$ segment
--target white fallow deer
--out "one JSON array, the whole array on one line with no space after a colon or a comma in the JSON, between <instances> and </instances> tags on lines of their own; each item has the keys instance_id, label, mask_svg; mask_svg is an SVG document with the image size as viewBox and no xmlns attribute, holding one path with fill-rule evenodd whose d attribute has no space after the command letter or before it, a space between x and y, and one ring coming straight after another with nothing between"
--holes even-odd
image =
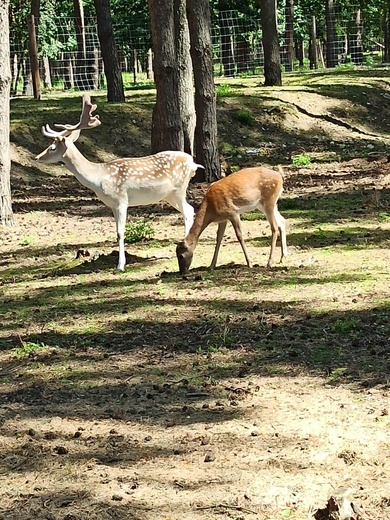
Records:
<instances>
[{"instance_id":1,"label":"white fallow deer","mask_svg":"<svg viewBox=\"0 0 390 520\"><path fill-rule=\"evenodd\" d=\"M285 220L279 212L277 206L277 202L283 190L283 177L281 173L262 167L252 167L243 169L213 183L208 189L197 213L193 225L185 239L177 244L176 253L178 260L180 273L186 276L191 264L194 250L201 234L209 224L214 222L218 223L216 246L210 268L215 268L221 243L228 220L232 223L237 238L242 248L248 267L252 266L242 234L240 214L251 211L257 208L264 213L271 227L272 233L271 249L267 267L272 267L277 238L279 231L281 240L281 262L288 254L285 225Z\"/></svg>"},{"instance_id":2,"label":"white fallow deer","mask_svg":"<svg viewBox=\"0 0 390 520\"><path fill-rule=\"evenodd\" d=\"M45 136L55 139L49 147L36 157L36 161L48 164L61 162L73 173L80 183L94 191L98 198L112 210L116 223L116 227L119 246L119 258L117 269L123 271L126 263L124 236L128 207L154 204L165 200L182 214L185 221L185 235L192 226L194 215L194 209L186 200L186 192L190 180L195 174L198 167L203 167L195 163L192 157L186 153L178 151L165 151L145 157L116 159L106 163L97 163L91 162L84 157L74 144L83 129L93 128L101 124L99 116L91 114L98 107L91 103L89 95L84 95L82 113L79 123L73 126L69 125L56 125L62 131L55 131L47 125L41 128Z\"/></svg>"}]
</instances>

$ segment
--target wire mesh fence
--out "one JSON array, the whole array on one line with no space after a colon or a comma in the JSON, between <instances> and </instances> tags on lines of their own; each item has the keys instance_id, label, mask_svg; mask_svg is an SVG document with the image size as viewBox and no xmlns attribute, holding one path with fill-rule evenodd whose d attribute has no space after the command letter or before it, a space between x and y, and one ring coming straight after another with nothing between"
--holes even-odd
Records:
<instances>
[{"instance_id":1,"label":"wire mesh fence","mask_svg":"<svg viewBox=\"0 0 390 520\"><path fill-rule=\"evenodd\" d=\"M350 62L356 65L369 64L381 59L384 46L379 26L377 34L366 33L363 29L364 22L359 7L349 10L351 14L346 20L337 9L332 13L326 13L317 20L314 16L307 20L294 18L287 0L285 11L279 13L278 26L281 62L284 72L300 70L332 67ZM83 24L76 18L59 17L50 21L50 32L43 25L43 19L36 26L40 76L43 89L72 90L97 90L105 88L104 68L95 19L84 20ZM260 17L249 17L237 11L222 11L212 21L212 35L215 75L229 77L249 75L259 75L263 73L264 58ZM151 37L148 24L135 23L124 26L115 26L114 30L125 86L143 81L153 81L152 64ZM11 25L10 41L12 80L12 95L32 95L32 88L27 31L14 30Z\"/></svg>"}]
</instances>

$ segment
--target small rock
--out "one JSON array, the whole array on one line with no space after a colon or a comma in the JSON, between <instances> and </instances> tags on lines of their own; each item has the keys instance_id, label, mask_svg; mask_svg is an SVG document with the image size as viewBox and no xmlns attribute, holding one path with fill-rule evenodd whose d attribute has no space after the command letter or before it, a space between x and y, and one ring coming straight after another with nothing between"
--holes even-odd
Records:
<instances>
[{"instance_id":1,"label":"small rock","mask_svg":"<svg viewBox=\"0 0 390 520\"><path fill-rule=\"evenodd\" d=\"M122 496L118 494L114 494L112 497L112 500L115 501L122 501L123 499L123 497Z\"/></svg>"},{"instance_id":2,"label":"small rock","mask_svg":"<svg viewBox=\"0 0 390 520\"><path fill-rule=\"evenodd\" d=\"M204 462L211 462L215 461L215 457L214 453L209 451L209 452L206 453L204 460Z\"/></svg>"},{"instance_id":3,"label":"small rock","mask_svg":"<svg viewBox=\"0 0 390 520\"><path fill-rule=\"evenodd\" d=\"M61 455L64 455L69 453L69 451L66 447L62 446L56 446L54 449L54 453Z\"/></svg>"}]
</instances>

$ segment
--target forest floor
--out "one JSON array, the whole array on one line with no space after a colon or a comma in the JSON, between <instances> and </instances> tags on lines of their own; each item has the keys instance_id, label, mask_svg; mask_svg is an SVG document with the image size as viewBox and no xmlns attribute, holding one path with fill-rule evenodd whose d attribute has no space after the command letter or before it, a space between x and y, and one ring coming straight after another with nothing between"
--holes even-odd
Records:
<instances>
[{"instance_id":1,"label":"forest floor","mask_svg":"<svg viewBox=\"0 0 390 520\"><path fill-rule=\"evenodd\" d=\"M218 111L220 150L230 168L261 164L284 167L285 191L279 206L287 222L290 257L270 271L265 268L270 242L270 227L257 211L243 218L244 237L255 266L249 270L229 225L216 270L208 271L215 242L215 226L210 226L201 237L188 278L178 276L174 241L183 238L183 218L165 204L129 210L130 220L147 218L156 233L151 240L127 245L129 265L124 273L116 273L117 251L114 222L108 209L61 166L45 167L34 163L34 156L50 143L39 133L42 123L76 123L81 106L80 94L47 94L39 104L29 99L14 99L11 106L12 184L16 226L0 231L0 520L93 520L326 519L327 500L333 495L350 508L352 519L388 520L390 516L390 322L390 161L390 70L381 68L287 75L283 88L263 88L258 77L219 82ZM92 160L148 154L154 90L128 89L126 105L107 105L101 92L94 96L103 125L83 135L78 146ZM188 200L197 207L207 186L192 183Z\"/></svg>"}]
</instances>

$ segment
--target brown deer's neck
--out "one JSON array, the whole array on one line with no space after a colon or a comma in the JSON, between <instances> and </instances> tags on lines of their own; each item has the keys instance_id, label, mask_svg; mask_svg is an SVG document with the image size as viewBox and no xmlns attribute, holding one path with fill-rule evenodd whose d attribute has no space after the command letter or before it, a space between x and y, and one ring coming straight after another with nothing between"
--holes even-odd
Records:
<instances>
[{"instance_id":1,"label":"brown deer's neck","mask_svg":"<svg viewBox=\"0 0 390 520\"><path fill-rule=\"evenodd\" d=\"M208 207L207 198L205 198L202 203L195 217L194 222L188 234L185 239L186 246L191 249L195 249L200 236L204 230L212 221L208 212Z\"/></svg>"}]
</instances>

